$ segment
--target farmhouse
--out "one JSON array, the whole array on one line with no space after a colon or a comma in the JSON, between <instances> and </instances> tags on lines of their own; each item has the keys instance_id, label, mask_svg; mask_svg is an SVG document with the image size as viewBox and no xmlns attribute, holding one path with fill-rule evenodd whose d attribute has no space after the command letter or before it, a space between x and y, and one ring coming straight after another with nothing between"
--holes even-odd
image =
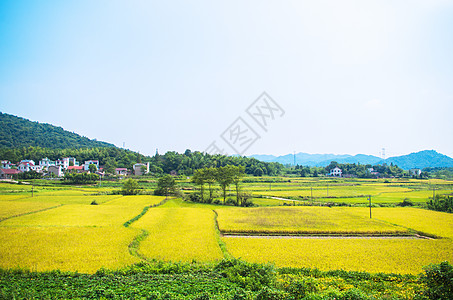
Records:
<instances>
[{"instance_id":1,"label":"farmhouse","mask_svg":"<svg viewBox=\"0 0 453 300\"><path fill-rule=\"evenodd\" d=\"M115 170L115 174L117 175L126 176L127 174L127 168L116 168Z\"/></svg>"},{"instance_id":2,"label":"farmhouse","mask_svg":"<svg viewBox=\"0 0 453 300\"><path fill-rule=\"evenodd\" d=\"M410 169L409 171L409 175L412 176L420 176L422 171L419 169L413 168L415 169Z\"/></svg>"},{"instance_id":3,"label":"farmhouse","mask_svg":"<svg viewBox=\"0 0 453 300\"><path fill-rule=\"evenodd\" d=\"M145 164L143 163L137 163L133 165L134 174L137 175L141 175L149 173L149 162Z\"/></svg>"},{"instance_id":4,"label":"farmhouse","mask_svg":"<svg viewBox=\"0 0 453 300\"><path fill-rule=\"evenodd\" d=\"M342 175L342 169L341 169L337 167L333 168L335 169L332 169L328 175L329 176L337 177L341 177Z\"/></svg>"},{"instance_id":5,"label":"farmhouse","mask_svg":"<svg viewBox=\"0 0 453 300\"><path fill-rule=\"evenodd\" d=\"M0 179L12 179L15 174L21 173L16 169L0 169Z\"/></svg>"},{"instance_id":6,"label":"farmhouse","mask_svg":"<svg viewBox=\"0 0 453 300\"><path fill-rule=\"evenodd\" d=\"M35 165L35 162L32 160L23 160L19 163L18 168L18 170L21 172L27 172L31 171L42 172L42 167L38 165Z\"/></svg>"},{"instance_id":7,"label":"farmhouse","mask_svg":"<svg viewBox=\"0 0 453 300\"><path fill-rule=\"evenodd\" d=\"M50 166L48 169L49 175L52 174L57 177L59 177L63 176L63 170L62 166Z\"/></svg>"},{"instance_id":8,"label":"farmhouse","mask_svg":"<svg viewBox=\"0 0 453 300\"><path fill-rule=\"evenodd\" d=\"M85 171L88 171L89 169L89 165L94 164L97 168L99 171L99 160L88 160L87 162L86 160L83 166Z\"/></svg>"},{"instance_id":9,"label":"farmhouse","mask_svg":"<svg viewBox=\"0 0 453 300\"><path fill-rule=\"evenodd\" d=\"M6 160L2 160L1 163L1 168L4 169L10 169L13 165L10 161Z\"/></svg>"},{"instance_id":10,"label":"farmhouse","mask_svg":"<svg viewBox=\"0 0 453 300\"><path fill-rule=\"evenodd\" d=\"M73 165L75 166L69 166L67 170L72 173L83 173L84 171L84 167L82 166L77 166Z\"/></svg>"}]
</instances>

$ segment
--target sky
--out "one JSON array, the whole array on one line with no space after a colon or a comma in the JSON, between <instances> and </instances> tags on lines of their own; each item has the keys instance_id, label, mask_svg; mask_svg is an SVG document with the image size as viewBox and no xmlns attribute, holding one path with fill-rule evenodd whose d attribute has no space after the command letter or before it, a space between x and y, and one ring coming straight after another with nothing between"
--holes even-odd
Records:
<instances>
[{"instance_id":1,"label":"sky","mask_svg":"<svg viewBox=\"0 0 453 300\"><path fill-rule=\"evenodd\" d=\"M295 152L381 155L384 147L386 157L433 149L453 157L453 1L437 0L415 1L286 1L261 0L251 1L114 1L0 1L0 111L36 121L53 124L74 132L149 155L171 151L183 152L187 149L210 152L213 148L228 154L265 154L282 155Z\"/></svg>"}]
</instances>

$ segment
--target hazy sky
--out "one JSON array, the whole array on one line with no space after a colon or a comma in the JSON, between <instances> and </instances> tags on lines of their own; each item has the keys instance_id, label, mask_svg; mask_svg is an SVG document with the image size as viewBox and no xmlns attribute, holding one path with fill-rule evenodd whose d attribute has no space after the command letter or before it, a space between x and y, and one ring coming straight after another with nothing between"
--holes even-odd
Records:
<instances>
[{"instance_id":1,"label":"hazy sky","mask_svg":"<svg viewBox=\"0 0 453 300\"><path fill-rule=\"evenodd\" d=\"M285 154L294 152L352 154L362 153L378 155L384 146L387 156L400 155L430 148L453 157L453 1L262 1L27 1L0 1L0 111L60 126L88 137L113 143L146 154L171 150L182 152L187 148L203 151L215 140L228 153L235 153L220 137L240 116L260 137L244 154ZM284 112L268 122L265 132L245 111L265 90Z\"/></svg>"}]
</instances>

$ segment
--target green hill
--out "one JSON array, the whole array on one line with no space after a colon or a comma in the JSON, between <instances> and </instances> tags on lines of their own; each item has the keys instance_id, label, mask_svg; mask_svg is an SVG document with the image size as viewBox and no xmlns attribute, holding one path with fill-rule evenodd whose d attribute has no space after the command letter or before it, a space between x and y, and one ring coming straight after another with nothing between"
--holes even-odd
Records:
<instances>
[{"instance_id":1,"label":"green hill","mask_svg":"<svg viewBox=\"0 0 453 300\"><path fill-rule=\"evenodd\" d=\"M65 130L63 128L48 124L36 122L12 115L4 113L0 113L0 148L18 148L31 146L56 149L83 148L115 147L114 145L109 143L93 140Z\"/></svg>"}]
</instances>

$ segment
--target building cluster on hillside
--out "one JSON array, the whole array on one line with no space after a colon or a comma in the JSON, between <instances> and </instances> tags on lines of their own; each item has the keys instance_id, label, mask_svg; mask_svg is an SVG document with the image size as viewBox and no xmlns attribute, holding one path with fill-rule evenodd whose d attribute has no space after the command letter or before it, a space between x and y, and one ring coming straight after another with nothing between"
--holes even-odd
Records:
<instances>
[{"instance_id":1,"label":"building cluster on hillside","mask_svg":"<svg viewBox=\"0 0 453 300\"><path fill-rule=\"evenodd\" d=\"M46 157L40 160L37 165L34 160L22 160L15 164L7 160L1 160L0 173L0 179L11 179L17 174L25 172L33 171L52 177L62 177L66 172L81 173L89 173L92 171L101 176L105 175L103 168L99 164L99 160L88 160L81 164L73 157L67 157L53 161ZM136 175L141 175L149 173L149 163L138 163L133 165L133 174ZM116 168L114 175L123 176L131 175L132 172L125 168ZM95 167L90 169L90 165L94 165Z\"/></svg>"}]
</instances>

